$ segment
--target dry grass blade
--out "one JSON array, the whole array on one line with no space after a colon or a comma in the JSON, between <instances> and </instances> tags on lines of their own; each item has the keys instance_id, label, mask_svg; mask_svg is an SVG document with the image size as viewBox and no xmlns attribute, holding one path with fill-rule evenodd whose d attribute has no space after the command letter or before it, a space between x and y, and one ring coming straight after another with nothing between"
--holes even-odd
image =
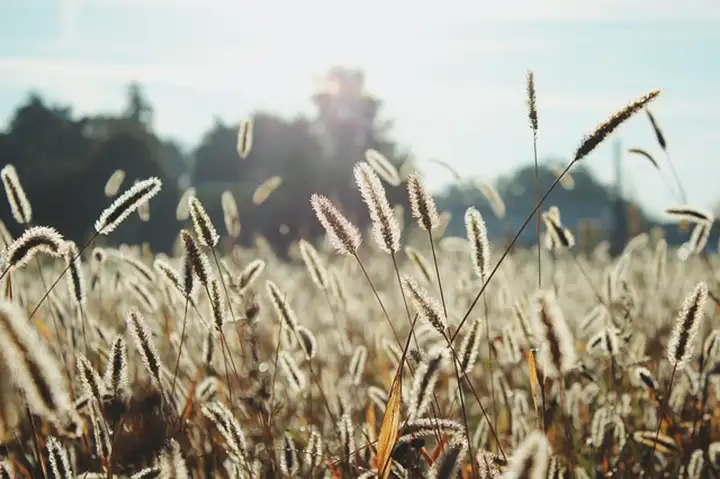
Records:
<instances>
[{"instance_id":1,"label":"dry grass blade","mask_svg":"<svg viewBox=\"0 0 720 479\"><path fill-rule=\"evenodd\" d=\"M628 148L628 153L639 155L643 157L649 161L657 170L660 170L659 164L657 162L648 152L642 149L638 148L630 148L629 150Z\"/></svg>"},{"instance_id":2,"label":"dry grass blade","mask_svg":"<svg viewBox=\"0 0 720 479\"><path fill-rule=\"evenodd\" d=\"M454 180L458 183L462 183L463 179L462 175L448 163L444 161L436 159L428 159L427 161L438 165L445 169L453 176Z\"/></svg>"},{"instance_id":3,"label":"dry grass blade","mask_svg":"<svg viewBox=\"0 0 720 479\"><path fill-rule=\"evenodd\" d=\"M665 152L667 149L667 144L666 139L654 116L649 109L646 108L646 111L648 118L650 121L658 143Z\"/></svg>"},{"instance_id":4,"label":"dry grass blade","mask_svg":"<svg viewBox=\"0 0 720 479\"><path fill-rule=\"evenodd\" d=\"M380 477L386 479L390 473L390 465L392 452L399 434L400 414L400 409L402 397L402 381L400 376L396 376L391 389L383 419L377 445L377 465Z\"/></svg>"},{"instance_id":5,"label":"dry grass blade","mask_svg":"<svg viewBox=\"0 0 720 479\"><path fill-rule=\"evenodd\" d=\"M539 417L538 404L539 400L538 379L536 364L535 355L533 350L528 350L528 369L529 379L531 390L531 394L536 415Z\"/></svg>"}]
</instances>

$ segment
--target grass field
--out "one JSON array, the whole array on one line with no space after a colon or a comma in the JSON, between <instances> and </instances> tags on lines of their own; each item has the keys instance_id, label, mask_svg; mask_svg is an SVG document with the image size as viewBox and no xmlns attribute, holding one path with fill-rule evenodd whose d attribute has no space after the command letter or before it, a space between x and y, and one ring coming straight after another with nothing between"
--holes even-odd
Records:
<instances>
[{"instance_id":1,"label":"grass field","mask_svg":"<svg viewBox=\"0 0 720 479\"><path fill-rule=\"evenodd\" d=\"M318 246L305 241L293 245L290 261L281 260L261 241L252 249L225 246L199 200L190 194L181 200L177 217L192 218L193 230L181 230L176 255L154 254L142 247L103 248L93 245L98 236L110 234L130 214L148 215L147 204L163 185L154 177L134 184L108 207L95 224L96 236L81 248L51 228L33 226L31 206L12 167L3 168L2 177L15 220L28 228L15 240L3 229L4 252L0 309L0 438L4 447L3 477L198 477L554 477L720 477L720 327L716 295L718 258L702 253L714 219L687 205L668 209L670 215L694 224L692 239L680 249L670 248L661 236L642 233L630 241L621 255L611 259L603 242L589 256L575 253L573 234L562 223L559 208L538 204L538 223L528 216L528 227L537 228L541 247L508 253L488 243L483 218L472 206L465 214L467 237L442 237L448 216L439 215L418 174L402 175L372 151L353 173L372 220L372 230L363 235L325 196L308 197L328 237ZM645 107L659 91L630 102L583 140L570 166L582 160L620 124ZM414 222L402 226L386 198L383 183L406 184ZM225 237L239 232L235 201L224 193ZM249 125L240 132L239 154L248 154ZM123 175L113 175L105 192L115 197ZM533 89L529 87L530 125L537 132ZM485 194L499 212L501 199L491 191Z\"/></svg>"}]
</instances>

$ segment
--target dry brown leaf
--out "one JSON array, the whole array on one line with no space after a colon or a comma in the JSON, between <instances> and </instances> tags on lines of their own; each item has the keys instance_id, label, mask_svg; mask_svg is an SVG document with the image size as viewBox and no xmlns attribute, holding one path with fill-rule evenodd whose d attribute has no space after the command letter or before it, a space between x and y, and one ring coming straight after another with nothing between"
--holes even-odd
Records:
<instances>
[{"instance_id":1,"label":"dry brown leaf","mask_svg":"<svg viewBox=\"0 0 720 479\"><path fill-rule=\"evenodd\" d=\"M536 415L538 415L538 402L537 379L537 373L534 353L531 349L528 353L528 364L530 383L533 402Z\"/></svg>"},{"instance_id":2,"label":"dry brown leaf","mask_svg":"<svg viewBox=\"0 0 720 479\"><path fill-rule=\"evenodd\" d=\"M383 479L387 479L390 472L389 462L391 461L391 455L399 434L400 412L400 408L402 396L402 382L399 374L393 383L386 407L377 444L377 456L378 472Z\"/></svg>"},{"instance_id":3,"label":"dry brown leaf","mask_svg":"<svg viewBox=\"0 0 720 479\"><path fill-rule=\"evenodd\" d=\"M375 439L377 433L376 428L376 417L375 408L372 402L368 406L366 413L366 421L369 431L370 439L373 440Z\"/></svg>"}]
</instances>

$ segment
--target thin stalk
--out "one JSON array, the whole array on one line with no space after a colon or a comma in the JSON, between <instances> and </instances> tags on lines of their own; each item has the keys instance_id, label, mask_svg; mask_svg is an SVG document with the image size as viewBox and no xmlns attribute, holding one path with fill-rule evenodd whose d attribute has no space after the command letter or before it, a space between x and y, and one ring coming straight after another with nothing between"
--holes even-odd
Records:
<instances>
[{"instance_id":1,"label":"thin stalk","mask_svg":"<svg viewBox=\"0 0 720 479\"><path fill-rule=\"evenodd\" d=\"M175 388L176 381L179 370L179 365L183 346L184 342L187 322L187 318L189 301L189 295L188 295L185 302L183 320L181 332L180 344L179 344L176 362L174 370L172 383L171 386L170 397L173 397ZM228 384L228 390L230 390L230 384Z\"/></svg>"},{"instance_id":2,"label":"thin stalk","mask_svg":"<svg viewBox=\"0 0 720 479\"><path fill-rule=\"evenodd\" d=\"M488 276L480 290L475 297L459 325L455 333L451 338L452 343L455 338L469 317L487 286L496 273L502 263L516 243L520 236L540 207L560 181L575 163L578 160L573 160L568 165L556 178L546 192L539 201L525 220L520 228L504 251L497 263Z\"/></svg>"},{"instance_id":3,"label":"thin stalk","mask_svg":"<svg viewBox=\"0 0 720 479\"><path fill-rule=\"evenodd\" d=\"M438 284L439 291L444 314L447 320L448 315L441 278L434 242L431 231L428 231L428 238L431 248L432 256Z\"/></svg>"},{"instance_id":4,"label":"thin stalk","mask_svg":"<svg viewBox=\"0 0 720 479\"><path fill-rule=\"evenodd\" d=\"M462 384L455 354L453 354L453 363L455 371L455 376L458 382L459 394L460 398L462 415L469 447L469 457L473 458L472 443L470 436L465 403L462 388ZM440 295L444 314L447 322L449 319L442 285L438 262L433 239L431 231L428 231L428 238L431 248L434 266L437 278ZM477 472L476 470L475 461L471 461L472 474L475 476ZM448 344L452 350L452 346L448 340ZM447 341L448 339L445 334L443 335Z\"/></svg>"},{"instance_id":5,"label":"thin stalk","mask_svg":"<svg viewBox=\"0 0 720 479\"><path fill-rule=\"evenodd\" d=\"M658 420L658 424L656 432L655 438L651 452L647 457L646 461L651 461L655 451L661 428L665 415L664 410L669 400L669 397L677 369L677 362L673 368L670 380L666 389L665 396L663 399L664 407L661 403L660 412L660 416ZM646 463L646 469L649 464Z\"/></svg>"},{"instance_id":6,"label":"thin stalk","mask_svg":"<svg viewBox=\"0 0 720 479\"><path fill-rule=\"evenodd\" d=\"M39 302L29 315L28 319L31 319L38 310L43 303L47 298L52 290L54 289L65 274L70 268L70 264L68 264L46 292L40 300ZM96 240L100 233L95 233L87 243L80 250L77 255L71 260L73 261L80 257L85 250ZM0 275L0 280L4 277L8 270L7 270Z\"/></svg>"},{"instance_id":7,"label":"thin stalk","mask_svg":"<svg viewBox=\"0 0 720 479\"><path fill-rule=\"evenodd\" d=\"M533 150L534 166L536 189L536 209L538 208L541 202L540 197L540 189L539 170L537 148L537 133L535 129L533 129ZM537 246L538 284L538 288L542 288L541 248L540 235L541 225L541 220L540 216L536 211L534 215L536 219L536 242Z\"/></svg>"}]
</instances>

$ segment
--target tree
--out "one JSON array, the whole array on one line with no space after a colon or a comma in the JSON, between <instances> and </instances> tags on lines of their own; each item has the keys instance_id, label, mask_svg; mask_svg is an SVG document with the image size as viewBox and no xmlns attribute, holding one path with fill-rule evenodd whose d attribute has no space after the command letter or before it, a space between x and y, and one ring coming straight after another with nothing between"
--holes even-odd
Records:
<instances>
[{"instance_id":1,"label":"tree","mask_svg":"<svg viewBox=\"0 0 720 479\"><path fill-rule=\"evenodd\" d=\"M133 217L109 238L110 243L149 241L154 248L164 250L169 248L176 233L170 228L167 219L174 210L177 199L177 176L164 166L163 145L135 115L101 115L75 119L69 107L48 106L39 95L33 94L17 110L11 119L7 131L0 135L0 157L14 165L33 208L33 223L55 227L67 238L82 245L93 230L93 225L100 213L112 200L104 196L104 186L111 173L120 168L126 171L125 189L132 181L158 175L164 182L163 192L151 202L151 211L155 217L150 224L141 224ZM131 87L131 99L139 110L146 111L152 108L143 98L140 86ZM14 224L7 207L1 217L14 235L20 234L22 227Z\"/></svg>"},{"instance_id":2,"label":"tree","mask_svg":"<svg viewBox=\"0 0 720 479\"><path fill-rule=\"evenodd\" d=\"M291 242L300 238L312 239L324 233L310 208L309 197L315 192L327 195L352 219L362 228L369 223L368 215L353 182L352 169L356 162L363 160L365 151L370 147L379 151L398 167L406 158L390 138L389 123L378 118L381 101L364 92L364 74L358 70L350 70L336 67L329 70L326 80L330 83L334 82L335 88L315 92L311 98L317 110L312 118L300 116L289 120L265 113L253 114L253 148L245 161L239 158L236 147L239 124L229 125L216 118L213 126L206 132L194 153L195 163L193 182L213 221L222 224L219 195L226 189L233 191L239 206L243 231L239 241L249 245L255 235L263 235L279 253L284 253ZM284 181L265 203L257 206L252 204L252 194L259 185L272 176L280 176ZM387 187L391 203L407 204L407 196L403 187Z\"/></svg>"}]
</instances>

